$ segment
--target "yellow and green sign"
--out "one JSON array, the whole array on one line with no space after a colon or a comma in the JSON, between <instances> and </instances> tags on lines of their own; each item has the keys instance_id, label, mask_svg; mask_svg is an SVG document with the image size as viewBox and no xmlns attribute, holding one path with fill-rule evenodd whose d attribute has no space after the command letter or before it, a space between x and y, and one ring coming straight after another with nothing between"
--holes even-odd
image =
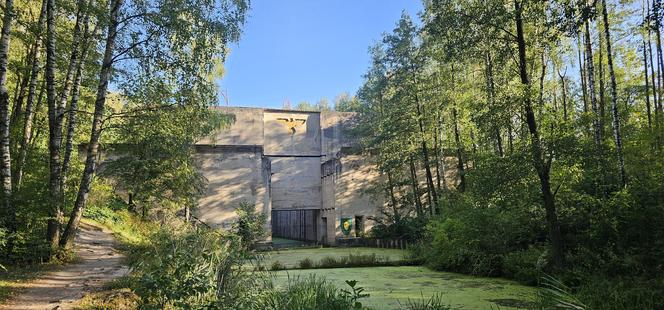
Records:
<instances>
[{"instance_id":1,"label":"yellow and green sign","mask_svg":"<svg viewBox=\"0 0 664 310\"><path fill-rule=\"evenodd\" d=\"M350 233L352 229L353 225L352 226L353 219L351 218L340 218L340 225L342 233L346 236L348 236Z\"/></svg>"}]
</instances>

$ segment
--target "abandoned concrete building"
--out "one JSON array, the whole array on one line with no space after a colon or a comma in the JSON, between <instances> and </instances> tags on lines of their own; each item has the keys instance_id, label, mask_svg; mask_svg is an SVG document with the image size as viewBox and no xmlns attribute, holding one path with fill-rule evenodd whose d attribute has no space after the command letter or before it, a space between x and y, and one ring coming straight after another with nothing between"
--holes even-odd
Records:
<instances>
[{"instance_id":1,"label":"abandoned concrete building","mask_svg":"<svg viewBox=\"0 0 664 310\"><path fill-rule=\"evenodd\" d=\"M310 112L256 108L218 107L221 111L234 117L235 121L227 128L197 144L197 157L202 171L208 182L207 194L200 200L195 214L197 218L212 227L228 229L236 219L235 209L242 202L253 204L257 210L266 214L268 219L266 229L271 232L271 237L276 237L335 245L339 239L360 236L370 229L384 202L382 197L375 197L366 193L366 189L379 176L368 160L362 156L348 151L353 145L353 141L345 137L344 130L352 121L354 114L339 112Z\"/></svg>"}]
</instances>

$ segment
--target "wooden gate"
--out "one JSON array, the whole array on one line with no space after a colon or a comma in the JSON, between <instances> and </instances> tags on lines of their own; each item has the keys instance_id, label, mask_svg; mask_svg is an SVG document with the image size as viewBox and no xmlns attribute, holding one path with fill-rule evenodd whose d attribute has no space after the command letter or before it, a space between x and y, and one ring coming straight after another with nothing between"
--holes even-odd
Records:
<instances>
[{"instance_id":1,"label":"wooden gate","mask_svg":"<svg viewBox=\"0 0 664 310\"><path fill-rule=\"evenodd\" d=\"M315 209L301 209L299 210L272 210L272 236L277 237L305 241L318 241L317 236L317 228L318 224L319 210Z\"/></svg>"}]
</instances>

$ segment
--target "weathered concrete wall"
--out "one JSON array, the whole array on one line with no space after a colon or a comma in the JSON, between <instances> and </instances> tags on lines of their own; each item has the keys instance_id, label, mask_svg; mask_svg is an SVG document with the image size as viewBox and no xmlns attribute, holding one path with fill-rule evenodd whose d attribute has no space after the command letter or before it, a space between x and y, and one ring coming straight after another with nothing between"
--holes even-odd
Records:
<instances>
[{"instance_id":1,"label":"weathered concrete wall","mask_svg":"<svg viewBox=\"0 0 664 310\"><path fill-rule=\"evenodd\" d=\"M311 112L299 112L265 111L263 116L264 122L264 154L270 156L274 155L283 156L321 156L320 138L320 117L319 113Z\"/></svg>"},{"instance_id":2,"label":"weathered concrete wall","mask_svg":"<svg viewBox=\"0 0 664 310\"><path fill-rule=\"evenodd\" d=\"M229 229L237 218L235 210L241 201L254 204L257 211L270 215L271 208L269 194L269 163L264 160L260 148L248 149L237 148L239 149L226 148L221 150L213 148L201 147L196 155L197 161L204 176L208 180L207 192L203 198L199 200L199 205L193 214L199 219L212 227ZM266 228L270 232L269 218Z\"/></svg>"},{"instance_id":3,"label":"weathered concrete wall","mask_svg":"<svg viewBox=\"0 0 664 310\"><path fill-rule=\"evenodd\" d=\"M355 113L347 112L321 112L320 116L321 120L322 139L321 143L322 147L322 160L326 161L333 158L338 157L342 147L350 146L351 142L344 134L344 130L347 129Z\"/></svg>"},{"instance_id":4,"label":"weathered concrete wall","mask_svg":"<svg viewBox=\"0 0 664 310\"><path fill-rule=\"evenodd\" d=\"M270 157L272 172L271 184L272 206L273 210L286 209L319 209L321 206L321 186L320 159L317 157Z\"/></svg>"},{"instance_id":5,"label":"weathered concrete wall","mask_svg":"<svg viewBox=\"0 0 664 310\"><path fill-rule=\"evenodd\" d=\"M334 226L335 231L334 238L347 237L341 233L340 218L353 218L353 229L351 233L348 237L356 237L369 231L373 227L374 221L370 219L379 215L379 208L382 208L385 202L382 195L373 195L367 191L371 186L379 181L380 176L375 166L362 155L345 155L341 157L342 171L335 183L335 194L334 198L335 210L337 217ZM355 226L357 216L362 216L362 231L356 231ZM328 238L331 234L328 232Z\"/></svg>"},{"instance_id":6,"label":"weathered concrete wall","mask_svg":"<svg viewBox=\"0 0 664 310\"><path fill-rule=\"evenodd\" d=\"M215 107L215 109L231 116L234 120L228 128L221 129L211 137L202 140L197 144L206 145L254 145L259 146L264 144L263 135L263 109L253 108L227 107Z\"/></svg>"}]
</instances>

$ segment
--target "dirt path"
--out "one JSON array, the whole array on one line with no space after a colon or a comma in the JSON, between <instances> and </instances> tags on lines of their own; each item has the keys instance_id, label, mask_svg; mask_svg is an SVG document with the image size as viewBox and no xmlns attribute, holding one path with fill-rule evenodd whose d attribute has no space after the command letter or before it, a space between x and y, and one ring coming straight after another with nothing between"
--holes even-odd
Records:
<instances>
[{"instance_id":1,"label":"dirt path","mask_svg":"<svg viewBox=\"0 0 664 310\"><path fill-rule=\"evenodd\" d=\"M114 240L110 232L104 231L96 227L81 222L81 228L77 236L77 254L80 259L78 263L67 266L60 270L48 273L36 280L22 285L20 294L4 305L0 305L0 309L14 310L33 309L71 309L73 302L81 298L86 293L100 287L105 283L126 274L128 269L121 264L122 255L113 248Z\"/></svg>"}]
</instances>

